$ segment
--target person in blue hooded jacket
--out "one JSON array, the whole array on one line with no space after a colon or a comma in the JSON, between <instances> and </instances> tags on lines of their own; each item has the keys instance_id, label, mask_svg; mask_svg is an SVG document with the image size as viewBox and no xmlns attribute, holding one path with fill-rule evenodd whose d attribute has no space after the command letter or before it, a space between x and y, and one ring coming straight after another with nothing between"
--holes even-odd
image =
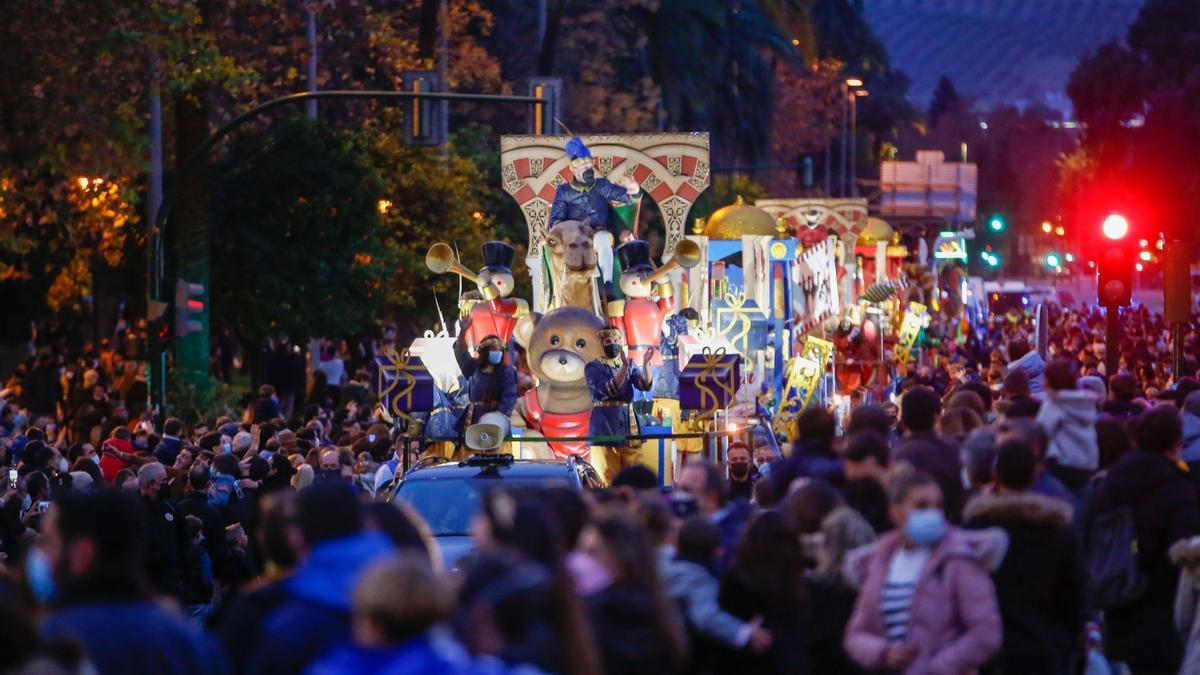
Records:
<instances>
[{"instance_id":1,"label":"person in blue hooded jacket","mask_svg":"<svg viewBox=\"0 0 1200 675\"><path fill-rule=\"evenodd\" d=\"M246 672L256 674L291 674L302 672L328 648L351 638L351 594L363 571L372 564L393 554L395 549L390 540L378 532L364 530L362 508L354 489L348 484L329 482L314 485L301 492L298 501L298 517L302 537L307 554L295 573L284 583L286 598L265 620L260 628L261 640L248 659Z\"/></svg>"},{"instance_id":2,"label":"person in blue hooded jacket","mask_svg":"<svg viewBox=\"0 0 1200 675\"><path fill-rule=\"evenodd\" d=\"M434 572L427 557L412 553L406 553L377 562L364 572L352 595L352 640L333 646L306 671L307 675L339 675L350 673L365 675L417 675L425 673L444 675L481 675L513 672L497 660L473 659L444 625L453 610L453 595L443 578Z\"/></svg>"}]
</instances>

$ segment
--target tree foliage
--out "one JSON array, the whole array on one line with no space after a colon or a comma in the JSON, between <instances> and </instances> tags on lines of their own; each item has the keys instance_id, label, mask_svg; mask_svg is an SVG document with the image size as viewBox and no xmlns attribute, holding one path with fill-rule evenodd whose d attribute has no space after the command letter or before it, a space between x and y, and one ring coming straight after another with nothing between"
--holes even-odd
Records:
<instances>
[{"instance_id":1,"label":"tree foliage","mask_svg":"<svg viewBox=\"0 0 1200 675\"><path fill-rule=\"evenodd\" d=\"M777 68L776 83L779 93L773 112L770 140L770 156L773 162L788 165L797 165L806 155L815 160L823 157L826 149L838 133L844 109L844 101L841 66L838 62L826 59L815 63L811 66L795 63L782 64ZM765 181L772 194L782 196L797 194L802 187L800 176L802 170L798 166L771 172Z\"/></svg>"},{"instance_id":2,"label":"tree foliage","mask_svg":"<svg viewBox=\"0 0 1200 675\"><path fill-rule=\"evenodd\" d=\"M295 339L353 333L374 324L383 306L392 256L382 236L378 204L384 193L384 182L368 158L368 149L358 135L299 118L278 125L269 131L240 138L221 172L220 197L215 205L212 243L214 326L232 326L246 338L255 340L274 335L288 335Z\"/></svg>"},{"instance_id":3,"label":"tree foliage","mask_svg":"<svg viewBox=\"0 0 1200 675\"><path fill-rule=\"evenodd\" d=\"M481 195L486 189L481 172L469 159L452 152L443 157L436 149L402 147L395 117L386 116L383 120L366 127L366 151L386 186L381 198L390 203L380 218L381 231L389 256L386 296L388 306L398 324L416 332L432 328L438 316L431 295L439 295L442 308L451 322L457 309L456 294L449 291L458 287L458 278L453 275L434 276L425 266L425 253L434 242L446 242L458 248L462 262L475 271L482 267L480 245L493 237L491 216L483 211ZM523 254L523 236L516 248Z\"/></svg>"},{"instance_id":4,"label":"tree foliage","mask_svg":"<svg viewBox=\"0 0 1200 675\"><path fill-rule=\"evenodd\" d=\"M1080 215L1085 224L1095 225L1107 210L1120 210L1129 215L1134 231L1150 238L1161 231L1169 237L1195 242L1200 236L1193 224L1192 206L1200 196L1200 118L1195 114L1200 105L1200 5L1189 0L1148 0L1128 32L1126 43L1109 43L1082 60L1072 74L1067 91L1085 128L1080 147L1087 157L1072 164L1088 170L1064 172L1064 190L1076 189L1089 205Z\"/></svg>"}]
</instances>

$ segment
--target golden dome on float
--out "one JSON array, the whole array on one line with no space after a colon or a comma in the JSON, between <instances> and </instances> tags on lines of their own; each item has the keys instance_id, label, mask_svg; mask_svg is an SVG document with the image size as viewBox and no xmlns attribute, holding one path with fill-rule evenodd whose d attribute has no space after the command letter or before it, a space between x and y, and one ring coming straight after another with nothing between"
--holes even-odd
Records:
<instances>
[{"instance_id":1,"label":"golden dome on float","mask_svg":"<svg viewBox=\"0 0 1200 675\"><path fill-rule=\"evenodd\" d=\"M720 208L709 216L702 235L714 240L737 240L746 235L761 235L777 238L776 220L764 210L758 207L746 204L745 200L739 195L733 204Z\"/></svg>"},{"instance_id":2,"label":"golden dome on float","mask_svg":"<svg viewBox=\"0 0 1200 675\"><path fill-rule=\"evenodd\" d=\"M872 245L878 242L889 242L891 238L893 231L892 227L885 221L879 218L874 217L870 217L866 226L861 232L857 241L858 245Z\"/></svg>"}]
</instances>

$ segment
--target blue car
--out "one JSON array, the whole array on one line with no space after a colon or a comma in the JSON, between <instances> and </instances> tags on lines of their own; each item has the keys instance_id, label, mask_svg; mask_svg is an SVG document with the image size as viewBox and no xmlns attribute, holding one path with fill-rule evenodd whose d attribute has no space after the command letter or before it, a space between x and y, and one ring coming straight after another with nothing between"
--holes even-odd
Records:
<instances>
[{"instance_id":1,"label":"blue car","mask_svg":"<svg viewBox=\"0 0 1200 675\"><path fill-rule=\"evenodd\" d=\"M586 462L573 458L566 460L517 460L508 455L475 456L464 462L445 462L438 464L419 463L396 481L390 499L407 502L426 520L440 548L445 565L450 569L456 568L459 560L472 551L474 544L470 534L472 518L479 512L482 493L494 487L567 487L580 490L598 488L602 484L595 470Z\"/></svg>"}]
</instances>

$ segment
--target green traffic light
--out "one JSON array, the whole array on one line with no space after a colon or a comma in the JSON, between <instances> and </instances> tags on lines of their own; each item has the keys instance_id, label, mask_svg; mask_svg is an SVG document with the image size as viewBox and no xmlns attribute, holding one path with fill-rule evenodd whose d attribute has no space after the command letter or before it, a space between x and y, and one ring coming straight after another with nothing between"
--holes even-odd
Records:
<instances>
[{"instance_id":1,"label":"green traffic light","mask_svg":"<svg viewBox=\"0 0 1200 675\"><path fill-rule=\"evenodd\" d=\"M1003 217L997 214L992 216L989 221L988 225L991 230L997 233L1005 231L1006 223Z\"/></svg>"},{"instance_id":2,"label":"green traffic light","mask_svg":"<svg viewBox=\"0 0 1200 675\"><path fill-rule=\"evenodd\" d=\"M1046 255L1045 260L1047 267L1052 268L1056 268L1060 267L1061 263L1059 256L1055 253L1051 253Z\"/></svg>"}]
</instances>

